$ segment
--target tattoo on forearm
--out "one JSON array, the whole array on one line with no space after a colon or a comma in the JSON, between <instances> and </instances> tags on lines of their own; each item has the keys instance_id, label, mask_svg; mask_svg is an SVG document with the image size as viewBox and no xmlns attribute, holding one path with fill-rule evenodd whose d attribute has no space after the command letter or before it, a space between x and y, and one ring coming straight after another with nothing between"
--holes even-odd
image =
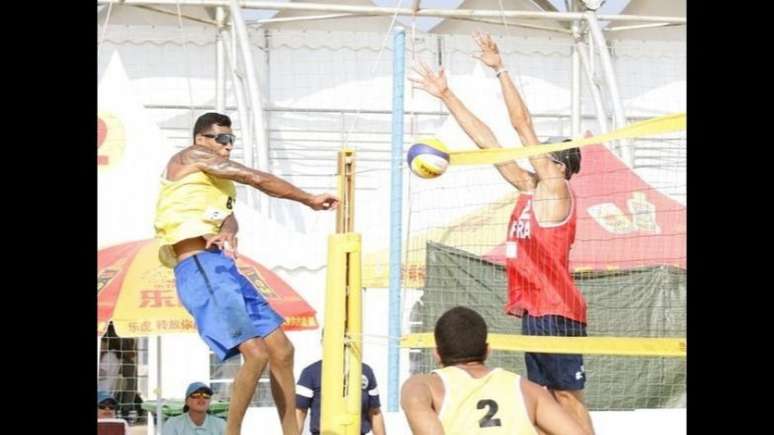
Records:
<instances>
[{"instance_id":1,"label":"tattoo on forearm","mask_svg":"<svg viewBox=\"0 0 774 435\"><path fill-rule=\"evenodd\" d=\"M181 163L185 165L196 165L200 167L202 171L215 176L233 180L243 184L251 185L256 171L238 163L219 156L207 148L195 145L179 154Z\"/></svg>"},{"instance_id":2,"label":"tattoo on forearm","mask_svg":"<svg viewBox=\"0 0 774 435\"><path fill-rule=\"evenodd\" d=\"M286 181L267 173L264 173L219 156L207 148L195 145L180 153L181 164L197 165L202 171L220 178L228 179L254 187L271 196L279 198L285 198L302 202L308 197L306 193Z\"/></svg>"}]
</instances>

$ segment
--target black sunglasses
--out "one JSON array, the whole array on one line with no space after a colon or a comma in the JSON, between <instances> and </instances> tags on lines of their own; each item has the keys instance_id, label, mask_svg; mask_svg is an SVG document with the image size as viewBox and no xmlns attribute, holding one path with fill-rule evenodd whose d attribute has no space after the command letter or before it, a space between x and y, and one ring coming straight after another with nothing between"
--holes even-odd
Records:
<instances>
[{"instance_id":1,"label":"black sunglasses","mask_svg":"<svg viewBox=\"0 0 774 435\"><path fill-rule=\"evenodd\" d=\"M110 404L101 404L97 406L100 408L98 409L105 410L116 410L116 405Z\"/></svg>"},{"instance_id":2,"label":"black sunglasses","mask_svg":"<svg viewBox=\"0 0 774 435\"><path fill-rule=\"evenodd\" d=\"M218 144L225 145L230 143L232 144L236 141L236 136L232 134L221 133L216 135L212 134L202 134L202 136L214 139Z\"/></svg>"}]
</instances>

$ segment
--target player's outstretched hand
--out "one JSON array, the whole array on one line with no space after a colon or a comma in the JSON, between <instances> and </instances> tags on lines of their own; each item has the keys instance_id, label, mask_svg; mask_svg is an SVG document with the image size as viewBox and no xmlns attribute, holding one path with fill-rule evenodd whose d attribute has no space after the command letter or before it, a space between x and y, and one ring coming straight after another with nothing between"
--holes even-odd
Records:
<instances>
[{"instance_id":1,"label":"player's outstretched hand","mask_svg":"<svg viewBox=\"0 0 774 435\"><path fill-rule=\"evenodd\" d=\"M475 32L472 37L481 51L473 55L474 58L478 59L488 66L494 69L502 68L502 60L497 46L489 34L477 32Z\"/></svg>"},{"instance_id":2,"label":"player's outstretched hand","mask_svg":"<svg viewBox=\"0 0 774 435\"><path fill-rule=\"evenodd\" d=\"M440 99L444 93L448 90L448 86L444 68L440 67L437 73L433 72L431 68L424 62L420 62L419 65L421 69L416 67L412 68L417 77L408 77L408 80L415 84L414 86Z\"/></svg>"},{"instance_id":3,"label":"player's outstretched hand","mask_svg":"<svg viewBox=\"0 0 774 435\"><path fill-rule=\"evenodd\" d=\"M327 194L322 194L313 196L309 202L309 207L315 210L332 210L337 208L339 200L335 195Z\"/></svg>"}]
</instances>

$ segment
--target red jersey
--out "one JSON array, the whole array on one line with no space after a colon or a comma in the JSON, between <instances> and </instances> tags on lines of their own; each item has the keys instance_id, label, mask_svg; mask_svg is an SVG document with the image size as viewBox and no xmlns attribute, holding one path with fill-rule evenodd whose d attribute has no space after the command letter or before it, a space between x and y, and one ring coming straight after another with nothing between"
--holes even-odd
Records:
<instances>
[{"instance_id":1,"label":"red jersey","mask_svg":"<svg viewBox=\"0 0 774 435\"><path fill-rule=\"evenodd\" d=\"M575 239L576 223L577 218L574 194L570 188L571 204L570 211L566 219L560 223L539 225L532 207L533 193L520 193L509 222L506 246L506 267L508 279L508 301L506 307L506 313L520 317L526 312L531 316L558 315L583 323L587 322L585 300L573 281L569 271L569 257L570 249Z\"/></svg>"}]
</instances>

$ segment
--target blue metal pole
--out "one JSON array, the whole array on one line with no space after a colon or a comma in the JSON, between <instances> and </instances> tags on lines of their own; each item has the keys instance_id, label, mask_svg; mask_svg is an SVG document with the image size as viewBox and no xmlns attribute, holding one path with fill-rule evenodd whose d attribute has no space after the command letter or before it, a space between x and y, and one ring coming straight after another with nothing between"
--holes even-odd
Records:
<instances>
[{"instance_id":1,"label":"blue metal pole","mask_svg":"<svg viewBox=\"0 0 774 435\"><path fill-rule=\"evenodd\" d=\"M388 412L398 412L399 394L399 354L398 339L401 335L401 263L402 187L404 100L405 53L405 30L401 27L396 27L394 32L393 47L393 84L392 129L391 176L390 207L390 245L389 268L389 329L388 352Z\"/></svg>"}]
</instances>

